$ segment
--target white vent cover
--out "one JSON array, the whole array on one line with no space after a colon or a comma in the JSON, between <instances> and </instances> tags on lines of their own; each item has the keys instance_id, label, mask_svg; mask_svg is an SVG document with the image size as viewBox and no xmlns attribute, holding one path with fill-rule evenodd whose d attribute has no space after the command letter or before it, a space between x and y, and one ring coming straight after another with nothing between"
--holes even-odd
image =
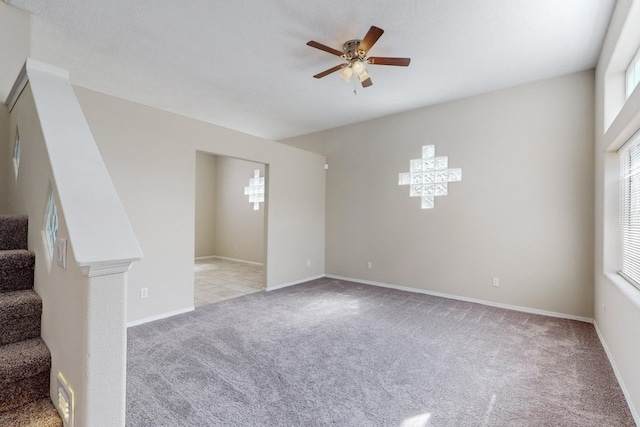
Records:
<instances>
[{"instance_id":1,"label":"white vent cover","mask_svg":"<svg viewBox=\"0 0 640 427\"><path fill-rule=\"evenodd\" d=\"M61 373L58 373L57 378L57 391L58 400L57 405L58 411L63 421L65 427L73 427L73 411L74 407L73 402L73 393Z\"/></svg>"}]
</instances>

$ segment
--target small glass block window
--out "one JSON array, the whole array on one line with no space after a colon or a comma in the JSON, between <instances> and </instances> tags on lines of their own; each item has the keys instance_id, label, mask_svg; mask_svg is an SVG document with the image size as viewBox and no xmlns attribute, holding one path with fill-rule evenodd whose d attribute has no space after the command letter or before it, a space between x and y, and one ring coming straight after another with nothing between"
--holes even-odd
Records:
<instances>
[{"instance_id":1,"label":"small glass block window","mask_svg":"<svg viewBox=\"0 0 640 427\"><path fill-rule=\"evenodd\" d=\"M435 197L444 196L448 195L448 182L458 182L462 180L462 172L461 168L448 168L448 156L435 157L435 145L422 146L422 159L413 159L409 161L409 172L405 172L399 173L398 185L409 185L409 197L421 197L421 209L433 209L435 205Z\"/></svg>"},{"instance_id":2,"label":"small glass block window","mask_svg":"<svg viewBox=\"0 0 640 427\"><path fill-rule=\"evenodd\" d=\"M454 169L449 169L448 172L448 181L451 182L457 182L462 180L462 172L460 168L456 168Z\"/></svg>"},{"instance_id":3,"label":"small glass block window","mask_svg":"<svg viewBox=\"0 0 640 427\"><path fill-rule=\"evenodd\" d=\"M399 176L399 185L406 185L411 183L411 173L407 173L400 173Z\"/></svg>"},{"instance_id":4,"label":"small glass block window","mask_svg":"<svg viewBox=\"0 0 640 427\"><path fill-rule=\"evenodd\" d=\"M44 233L48 251L51 259L53 258L58 227L58 213L54 194L52 189L50 189L47 202L44 226Z\"/></svg>"},{"instance_id":5,"label":"small glass block window","mask_svg":"<svg viewBox=\"0 0 640 427\"><path fill-rule=\"evenodd\" d=\"M15 135L13 151L13 157L14 171L16 179L17 179L18 174L21 155L21 146L19 132L18 128L16 126L16 131Z\"/></svg>"},{"instance_id":6,"label":"small glass block window","mask_svg":"<svg viewBox=\"0 0 640 427\"><path fill-rule=\"evenodd\" d=\"M429 145L427 146L423 146L422 149L422 155L423 159L432 158L435 156L435 146L433 145Z\"/></svg>"},{"instance_id":7,"label":"small glass block window","mask_svg":"<svg viewBox=\"0 0 640 427\"><path fill-rule=\"evenodd\" d=\"M435 201L433 196L426 196L422 197L422 209L432 209L434 206L434 201Z\"/></svg>"},{"instance_id":8,"label":"small glass block window","mask_svg":"<svg viewBox=\"0 0 640 427\"><path fill-rule=\"evenodd\" d=\"M260 176L260 170L256 169L254 172L254 177L249 180L249 186L244 187L244 194L249 196L249 202L253 204L253 210L259 210L259 204L265 200L265 178Z\"/></svg>"}]
</instances>

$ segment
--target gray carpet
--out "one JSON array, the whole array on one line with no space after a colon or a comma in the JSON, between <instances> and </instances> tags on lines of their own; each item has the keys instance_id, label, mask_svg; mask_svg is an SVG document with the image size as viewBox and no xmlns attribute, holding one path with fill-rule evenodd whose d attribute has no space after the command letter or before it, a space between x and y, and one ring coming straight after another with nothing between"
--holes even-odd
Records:
<instances>
[{"instance_id":1,"label":"gray carpet","mask_svg":"<svg viewBox=\"0 0 640 427\"><path fill-rule=\"evenodd\" d=\"M591 324L522 313L436 297L329 279L321 279L268 293L261 292L199 308L194 312L128 329L127 426L392 426L403 427L448 426L635 426L622 392Z\"/></svg>"}]
</instances>

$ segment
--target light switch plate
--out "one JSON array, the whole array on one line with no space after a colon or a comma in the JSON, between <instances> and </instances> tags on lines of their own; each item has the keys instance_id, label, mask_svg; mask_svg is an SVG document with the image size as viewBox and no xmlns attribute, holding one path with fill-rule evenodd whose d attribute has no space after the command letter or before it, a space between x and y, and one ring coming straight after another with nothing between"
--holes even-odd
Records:
<instances>
[{"instance_id":1,"label":"light switch plate","mask_svg":"<svg viewBox=\"0 0 640 427\"><path fill-rule=\"evenodd\" d=\"M67 252L67 241L64 239L57 239L56 242L57 265L62 268L66 270Z\"/></svg>"}]
</instances>

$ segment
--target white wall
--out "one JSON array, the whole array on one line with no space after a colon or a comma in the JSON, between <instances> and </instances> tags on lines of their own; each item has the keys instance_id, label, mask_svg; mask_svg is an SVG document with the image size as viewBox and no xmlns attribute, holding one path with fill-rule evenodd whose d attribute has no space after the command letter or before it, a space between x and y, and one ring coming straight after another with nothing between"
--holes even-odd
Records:
<instances>
[{"instance_id":1,"label":"white wall","mask_svg":"<svg viewBox=\"0 0 640 427\"><path fill-rule=\"evenodd\" d=\"M593 94L594 76L592 70L553 79L284 141L290 144L326 154L329 165L327 181L327 274L336 275L540 310L589 319L593 313ZM410 159L420 158L422 145L436 145L436 155L449 157L449 166L463 168L463 182L449 184L449 196L436 198L435 210L421 210L419 198L410 198L408 186L398 186L398 173L408 171ZM500 288L492 287L492 276L500 277ZM373 262L373 269L367 269L367 261Z\"/></svg>"},{"instance_id":2,"label":"white wall","mask_svg":"<svg viewBox=\"0 0 640 427\"><path fill-rule=\"evenodd\" d=\"M206 153L197 152L196 157L195 200L195 257L206 257L215 255L215 217L216 195L216 163L217 157Z\"/></svg>"},{"instance_id":3,"label":"white wall","mask_svg":"<svg viewBox=\"0 0 640 427\"><path fill-rule=\"evenodd\" d=\"M265 176L265 165L227 157L218 157L216 164L216 189L215 224L216 231L215 246L215 255L230 258L260 263L264 262L264 203L260 203L260 209L256 211L248 201L248 196L244 195L244 187L249 185L249 179L253 177L256 169L260 171L260 176Z\"/></svg>"},{"instance_id":4,"label":"white wall","mask_svg":"<svg viewBox=\"0 0 640 427\"><path fill-rule=\"evenodd\" d=\"M196 150L268 164L269 173L268 200L266 205L267 225L266 277L268 289L301 281L324 273L325 182L324 157L278 143L251 136L77 87L76 92L109 171L144 252L144 260L133 265L129 273L128 306L128 321L133 322L190 309L193 305L193 280ZM148 287L149 297L141 301L139 296L141 287ZM307 260L311 260L311 266L307 268Z\"/></svg>"},{"instance_id":5,"label":"white wall","mask_svg":"<svg viewBox=\"0 0 640 427\"><path fill-rule=\"evenodd\" d=\"M596 139L595 154L596 165L595 218L595 292L594 317L597 328L629 403L636 422L640 425L640 371L637 366L640 355L640 292L615 273L619 267L618 212L618 168L616 150L640 128L640 90L636 90L624 104L624 71L640 45L640 0L618 0L596 71L595 134Z\"/></svg>"}]
</instances>

